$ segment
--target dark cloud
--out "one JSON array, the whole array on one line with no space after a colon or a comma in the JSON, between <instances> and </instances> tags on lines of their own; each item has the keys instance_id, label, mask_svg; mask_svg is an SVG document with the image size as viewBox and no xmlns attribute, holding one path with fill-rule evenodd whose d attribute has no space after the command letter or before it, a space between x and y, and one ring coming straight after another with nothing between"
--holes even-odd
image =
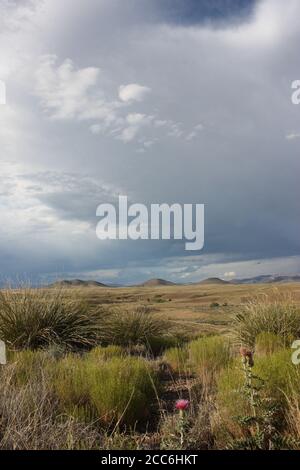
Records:
<instances>
[{"instance_id":1,"label":"dark cloud","mask_svg":"<svg viewBox=\"0 0 300 470\"><path fill-rule=\"evenodd\" d=\"M264 0L252 11L254 2L122 1L101 2L94 0L83 2L47 0L34 18L32 31L19 25L21 35L18 40L26 52L20 58L9 37L3 33L3 43L12 48L9 57L6 50L7 69L11 68L10 89L15 91L5 112L0 115L1 158L17 162L2 171L0 186L1 201L0 260L3 273L25 272L52 276L58 273L93 273L114 270L123 282L158 275L181 279L193 279L219 270L236 271L243 277L241 261L249 274L257 259L269 268L268 260L294 256L299 253L300 210L299 205L299 140L286 140L286 135L299 132L299 109L290 102L290 84L299 69L298 44L300 36L298 20L299 2L290 0L288 8L276 0ZM102 202L115 202L117 194L127 194L132 202L151 203L204 203L206 207L205 248L198 259L184 251L184 242L101 242L95 237L96 207ZM146 87L148 91L144 100L120 104L119 86L133 83ZM129 114L143 122L132 140L125 143L120 138ZM50 69L43 69L43 88L36 90L36 73L41 67L40 54L56 54ZM9 24L18 25L18 16ZM278 269L283 270L284 264L278 261ZM166 124L155 127L155 120Z\"/></svg>"}]
</instances>

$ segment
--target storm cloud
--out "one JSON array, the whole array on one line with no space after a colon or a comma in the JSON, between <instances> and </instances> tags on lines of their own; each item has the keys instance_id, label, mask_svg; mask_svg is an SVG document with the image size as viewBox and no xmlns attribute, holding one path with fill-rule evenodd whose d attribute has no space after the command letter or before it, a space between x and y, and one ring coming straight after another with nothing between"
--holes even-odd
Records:
<instances>
[{"instance_id":1,"label":"storm cloud","mask_svg":"<svg viewBox=\"0 0 300 470\"><path fill-rule=\"evenodd\" d=\"M300 6L298 0L224 1L190 1L54 0L15 2L0 0L0 79L6 82L8 104L0 106L1 177L0 182L0 258L2 277L26 273L34 278L77 277L93 276L102 281L135 282L139 279L168 276L171 280L194 281L207 275L233 273L240 277L251 274L292 273L299 271L300 192L299 179L300 107L291 104L291 82L300 78L299 44L300 36ZM116 201L119 194L127 195L133 203L205 203L205 247L197 257L184 251L184 242L164 241L99 241L96 237L96 209L99 203Z\"/></svg>"}]
</instances>

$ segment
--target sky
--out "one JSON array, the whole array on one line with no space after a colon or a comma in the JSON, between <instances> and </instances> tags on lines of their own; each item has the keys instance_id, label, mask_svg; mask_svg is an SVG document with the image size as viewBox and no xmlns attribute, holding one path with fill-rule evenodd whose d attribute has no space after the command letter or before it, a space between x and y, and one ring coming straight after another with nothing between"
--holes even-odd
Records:
<instances>
[{"instance_id":1,"label":"sky","mask_svg":"<svg viewBox=\"0 0 300 470\"><path fill-rule=\"evenodd\" d=\"M2 280L24 278L43 283L62 278L96 279L103 282L129 284L160 276L178 282L194 282L206 277L239 278L265 274L294 274L300 272L300 219L299 190L300 107L291 103L291 82L300 78L300 0L202 0L13 0L0 0L0 79L6 83L6 105L0 105L0 270ZM99 240L96 236L96 208L101 203L116 202L119 195L126 195L134 203L182 203L205 204L205 246L200 252L186 252L182 241L150 241Z\"/></svg>"}]
</instances>

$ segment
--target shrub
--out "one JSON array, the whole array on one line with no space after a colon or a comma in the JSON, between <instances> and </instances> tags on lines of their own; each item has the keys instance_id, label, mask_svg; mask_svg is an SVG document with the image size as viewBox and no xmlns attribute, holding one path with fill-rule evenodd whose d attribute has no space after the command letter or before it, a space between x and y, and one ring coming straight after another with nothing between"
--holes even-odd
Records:
<instances>
[{"instance_id":1,"label":"shrub","mask_svg":"<svg viewBox=\"0 0 300 470\"><path fill-rule=\"evenodd\" d=\"M270 355L276 352L284 347L282 338L275 334L270 332L263 332L258 334L255 341L255 353L258 355Z\"/></svg>"},{"instance_id":2,"label":"shrub","mask_svg":"<svg viewBox=\"0 0 300 470\"><path fill-rule=\"evenodd\" d=\"M162 354L169 348L175 347L179 347L180 345L184 344L184 340L176 335L175 336L170 334L170 335L159 336L155 336L151 338L150 339L147 346L148 351L154 355L154 356L158 356Z\"/></svg>"},{"instance_id":3,"label":"shrub","mask_svg":"<svg viewBox=\"0 0 300 470\"><path fill-rule=\"evenodd\" d=\"M189 368L188 364L189 356L187 347L182 346L184 347L174 347L169 349L165 351L164 356L164 360L171 366L172 370L176 372L181 375L187 375Z\"/></svg>"},{"instance_id":4,"label":"shrub","mask_svg":"<svg viewBox=\"0 0 300 470\"><path fill-rule=\"evenodd\" d=\"M90 424L86 424L68 416L62 416L59 411L57 401L53 395L48 379L39 368L37 359L34 376L27 373L28 380L24 383L19 382L16 387L15 380L17 371L15 364L10 364L1 369L0 394L0 450L50 450L95 449L100 448L104 445L105 437L94 427ZM33 355L39 355L35 351Z\"/></svg>"},{"instance_id":5,"label":"shrub","mask_svg":"<svg viewBox=\"0 0 300 470\"><path fill-rule=\"evenodd\" d=\"M142 308L137 308L134 310L130 310L124 311L116 310L106 317L101 334L101 339L104 344L112 344L124 347L129 347L133 345L142 344L150 348L151 349L152 340L165 335L168 328L168 323L157 316L150 313L146 310Z\"/></svg>"},{"instance_id":6,"label":"shrub","mask_svg":"<svg viewBox=\"0 0 300 470\"><path fill-rule=\"evenodd\" d=\"M54 344L61 344L70 349L90 348L97 343L100 329L99 314L94 311L89 311L88 306L79 299L75 300L68 300L62 290L52 289L47 290L26 288L18 291L10 289L0 292L0 336L11 348L18 349L28 348L33 349L44 348Z\"/></svg>"},{"instance_id":7,"label":"shrub","mask_svg":"<svg viewBox=\"0 0 300 470\"><path fill-rule=\"evenodd\" d=\"M54 392L58 399L62 411L86 421L91 421L94 419L93 412L90 402L89 395L89 384L87 378L86 367L84 359L78 356L70 354L63 359L55 364L55 370L49 373L53 373L52 383ZM93 363L95 369L97 363Z\"/></svg>"},{"instance_id":8,"label":"shrub","mask_svg":"<svg viewBox=\"0 0 300 470\"><path fill-rule=\"evenodd\" d=\"M266 297L258 297L247 303L243 308L242 312L236 315L233 325L233 330L236 340L246 346L250 347L254 347L256 337L263 332L273 333L281 337L285 346L289 344L291 340L298 337L300 332L300 311L298 306L289 298L279 298L271 301Z\"/></svg>"},{"instance_id":9,"label":"shrub","mask_svg":"<svg viewBox=\"0 0 300 470\"><path fill-rule=\"evenodd\" d=\"M214 303L213 301L210 305L210 309L211 307L212 309L220 307L220 304L219 303L214 301Z\"/></svg>"},{"instance_id":10,"label":"shrub","mask_svg":"<svg viewBox=\"0 0 300 470\"><path fill-rule=\"evenodd\" d=\"M120 423L133 426L137 421L144 421L149 415L151 406L155 396L156 377L154 372L144 359L129 357L114 357L99 364L93 357L79 358L71 355L60 362L55 379L55 391L65 411L88 420L97 420L106 425Z\"/></svg>"},{"instance_id":11,"label":"shrub","mask_svg":"<svg viewBox=\"0 0 300 470\"><path fill-rule=\"evenodd\" d=\"M297 366L293 365L291 358L291 350L281 350L271 355L257 358L255 362L254 373L262 378L265 383L264 388L268 396L276 401L281 406L286 406L286 398L290 396L293 390L294 391L300 392L299 376L297 373Z\"/></svg>"},{"instance_id":12,"label":"shrub","mask_svg":"<svg viewBox=\"0 0 300 470\"><path fill-rule=\"evenodd\" d=\"M192 341L189 345L189 355L191 364L193 368L200 377L203 382L209 382L215 375L218 372L230 362L231 356L230 345L227 339L216 336L212 336L210 337L205 337Z\"/></svg>"}]
</instances>

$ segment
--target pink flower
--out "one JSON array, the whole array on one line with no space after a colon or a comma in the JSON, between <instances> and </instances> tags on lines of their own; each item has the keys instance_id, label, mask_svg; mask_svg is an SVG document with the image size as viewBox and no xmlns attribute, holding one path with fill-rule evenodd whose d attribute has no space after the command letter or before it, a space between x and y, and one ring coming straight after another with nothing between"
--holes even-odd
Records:
<instances>
[{"instance_id":1,"label":"pink flower","mask_svg":"<svg viewBox=\"0 0 300 470\"><path fill-rule=\"evenodd\" d=\"M241 347L240 350L240 354L244 360L247 360L250 367L253 367L254 363L253 352L250 350L244 347Z\"/></svg>"},{"instance_id":2,"label":"pink flower","mask_svg":"<svg viewBox=\"0 0 300 470\"><path fill-rule=\"evenodd\" d=\"M187 410L189 406L189 401L184 399L180 399L179 401L178 399L175 405L175 408L178 410Z\"/></svg>"}]
</instances>

